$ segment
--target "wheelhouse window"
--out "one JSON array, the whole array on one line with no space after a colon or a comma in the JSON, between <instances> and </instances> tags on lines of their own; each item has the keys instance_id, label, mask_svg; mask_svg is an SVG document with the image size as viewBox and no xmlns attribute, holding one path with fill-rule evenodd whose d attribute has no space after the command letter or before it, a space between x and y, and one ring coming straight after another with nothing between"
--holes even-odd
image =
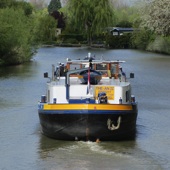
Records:
<instances>
[{"instance_id":1,"label":"wheelhouse window","mask_svg":"<svg viewBox=\"0 0 170 170\"><path fill-rule=\"evenodd\" d=\"M96 70L107 70L107 65L105 64L97 64L96 66Z\"/></svg>"}]
</instances>

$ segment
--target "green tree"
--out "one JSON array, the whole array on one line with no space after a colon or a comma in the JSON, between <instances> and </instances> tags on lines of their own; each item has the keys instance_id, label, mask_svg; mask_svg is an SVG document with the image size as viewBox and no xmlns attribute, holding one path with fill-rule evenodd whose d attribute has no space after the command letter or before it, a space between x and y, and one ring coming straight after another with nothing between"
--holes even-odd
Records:
<instances>
[{"instance_id":1,"label":"green tree","mask_svg":"<svg viewBox=\"0 0 170 170\"><path fill-rule=\"evenodd\" d=\"M27 16L32 14L33 10L33 6L29 3L24 1L8 0L1 0L0 3L0 8L8 8L6 7L10 8L11 8L11 7L16 9L20 8L24 10L25 14L26 16L27 14Z\"/></svg>"},{"instance_id":2,"label":"green tree","mask_svg":"<svg viewBox=\"0 0 170 170\"><path fill-rule=\"evenodd\" d=\"M132 46L135 48L143 50L146 50L148 45L155 37L155 36L152 31L146 29L142 29L139 31L135 31L132 35Z\"/></svg>"},{"instance_id":3,"label":"green tree","mask_svg":"<svg viewBox=\"0 0 170 170\"><path fill-rule=\"evenodd\" d=\"M36 20L34 25L35 25L34 31L35 31L36 38L36 42L41 43L51 43L55 38L55 33L57 26L56 20L51 16L48 14L47 9L43 9L43 10L37 12L34 16L35 20Z\"/></svg>"},{"instance_id":4,"label":"green tree","mask_svg":"<svg viewBox=\"0 0 170 170\"><path fill-rule=\"evenodd\" d=\"M92 0L94 1L88 0L83 0L79 1L75 0L69 0L67 4L67 21L71 22L72 28L82 33L85 33L87 36L88 41L89 45L91 45L92 39L95 36L93 35L98 35L102 33L106 27L111 26L113 25L114 21L114 13L113 9L110 4L110 1L108 0Z\"/></svg>"},{"instance_id":5,"label":"green tree","mask_svg":"<svg viewBox=\"0 0 170 170\"><path fill-rule=\"evenodd\" d=\"M4 8L9 7L16 1L14 0L1 0L0 3L0 8Z\"/></svg>"},{"instance_id":6,"label":"green tree","mask_svg":"<svg viewBox=\"0 0 170 170\"><path fill-rule=\"evenodd\" d=\"M33 5L35 9L40 10L46 7L47 6L45 2L45 0L29 0L32 5Z\"/></svg>"},{"instance_id":7,"label":"green tree","mask_svg":"<svg viewBox=\"0 0 170 170\"><path fill-rule=\"evenodd\" d=\"M132 6L123 5L119 6L115 8L116 22L116 26L121 27L132 27L134 22L135 22L135 21L139 16L138 12L138 8L133 6Z\"/></svg>"},{"instance_id":8,"label":"green tree","mask_svg":"<svg viewBox=\"0 0 170 170\"><path fill-rule=\"evenodd\" d=\"M48 6L48 10L49 14L54 13L52 12L57 11L61 8L61 4L60 0L51 0L49 5Z\"/></svg>"},{"instance_id":9,"label":"green tree","mask_svg":"<svg viewBox=\"0 0 170 170\"><path fill-rule=\"evenodd\" d=\"M16 1L16 6L15 4L16 8L20 8L24 10L25 15L27 16L31 15L33 11L33 7L30 3L23 1Z\"/></svg>"},{"instance_id":10,"label":"green tree","mask_svg":"<svg viewBox=\"0 0 170 170\"><path fill-rule=\"evenodd\" d=\"M142 9L142 14L141 16L142 22L141 26L143 27L147 27L148 29L152 30L157 34L161 35L166 36L170 35L170 5L169 0L154 0L146 3Z\"/></svg>"},{"instance_id":11,"label":"green tree","mask_svg":"<svg viewBox=\"0 0 170 170\"><path fill-rule=\"evenodd\" d=\"M32 35L30 34L31 30L31 20L27 17L22 9L14 10L16 9L10 8L3 8L5 9L0 9L0 26L1 24L0 31L0 38L1 36L0 43L0 62L4 64L19 64L24 62L30 60L31 56L32 42Z\"/></svg>"}]
</instances>

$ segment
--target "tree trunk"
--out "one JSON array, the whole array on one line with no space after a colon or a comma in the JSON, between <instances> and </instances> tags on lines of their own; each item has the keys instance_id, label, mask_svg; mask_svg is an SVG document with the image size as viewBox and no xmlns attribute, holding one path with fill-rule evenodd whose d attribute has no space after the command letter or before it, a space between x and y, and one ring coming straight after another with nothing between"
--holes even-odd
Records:
<instances>
[{"instance_id":1,"label":"tree trunk","mask_svg":"<svg viewBox=\"0 0 170 170\"><path fill-rule=\"evenodd\" d=\"M92 36L91 27L88 27L88 46L91 46L92 42Z\"/></svg>"}]
</instances>

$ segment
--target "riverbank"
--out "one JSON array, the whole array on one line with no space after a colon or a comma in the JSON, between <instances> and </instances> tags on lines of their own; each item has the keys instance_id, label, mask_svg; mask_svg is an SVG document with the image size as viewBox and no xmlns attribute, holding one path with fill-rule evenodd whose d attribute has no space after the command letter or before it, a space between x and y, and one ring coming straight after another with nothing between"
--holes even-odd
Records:
<instances>
[{"instance_id":1,"label":"riverbank","mask_svg":"<svg viewBox=\"0 0 170 170\"><path fill-rule=\"evenodd\" d=\"M153 53L168 54L169 56L170 52L170 39L168 37L164 37L158 36L160 37L156 37L155 40L150 43L147 48L146 51L155 52Z\"/></svg>"},{"instance_id":2,"label":"riverbank","mask_svg":"<svg viewBox=\"0 0 170 170\"><path fill-rule=\"evenodd\" d=\"M170 43L169 41L165 41L165 40L161 38L157 38L157 39L154 40L156 41L151 42L146 49L147 50L143 50L143 51L147 51L149 52L163 54L170 55L170 50L169 45L170 47ZM113 49L109 47L104 44L93 44L90 46L89 46L86 44L82 44L78 43L80 44L63 43L58 44L52 43L50 44L44 44L40 46L39 47L39 48L43 47L47 47L51 48L56 47L85 47L94 48L98 48ZM0 59L0 67L5 66L19 65L30 61L26 61L22 63L16 64L4 65L3 62L2 63ZM34 50L33 56L36 52ZM127 48L130 49L134 49L132 48ZM133 48L136 49L138 48ZM140 48L139 50L141 50Z\"/></svg>"},{"instance_id":3,"label":"riverbank","mask_svg":"<svg viewBox=\"0 0 170 170\"><path fill-rule=\"evenodd\" d=\"M105 44L93 44L90 46L89 46L86 44L76 44L66 43L62 43L60 44L50 44L52 45L47 44L43 44L42 47L56 47L54 46L61 47L85 47L100 48L106 48Z\"/></svg>"},{"instance_id":4,"label":"riverbank","mask_svg":"<svg viewBox=\"0 0 170 170\"><path fill-rule=\"evenodd\" d=\"M169 46L170 46L167 42L166 44L162 39L160 44L160 41L156 40L154 41L147 46L149 47L145 48L147 49L142 51L154 52L153 53L165 54L170 55L170 50ZM64 43L60 44L44 44L40 47L84 47L97 48L101 48L112 49L114 48L109 48L111 47L104 45L106 44L93 44L90 46L89 46L86 44L75 44L67 43ZM142 49L132 48L126 48L129 49L135 49L140 50ZM122 49L124 49L123 47Z\"/></svg>"}]
</instances>

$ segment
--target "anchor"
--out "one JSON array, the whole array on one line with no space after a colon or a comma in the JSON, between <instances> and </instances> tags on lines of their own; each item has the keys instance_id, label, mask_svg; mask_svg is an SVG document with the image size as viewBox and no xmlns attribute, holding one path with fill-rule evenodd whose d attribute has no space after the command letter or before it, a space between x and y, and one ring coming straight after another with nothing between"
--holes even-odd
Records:
<instances>
[{"instance_id":1,"label":"anchor","mask_svg":"<svg viewBox=\"0 0 170 170\"><path fill-rule=\"evenodd\" d=\"M117 126L114 125L112 120L110 119L107 120L107 123L108 129L114 131L112 130L116 130L120 128L121 120L121 116L119 116L117 122Z\"/></svg>"}]
</instances>

